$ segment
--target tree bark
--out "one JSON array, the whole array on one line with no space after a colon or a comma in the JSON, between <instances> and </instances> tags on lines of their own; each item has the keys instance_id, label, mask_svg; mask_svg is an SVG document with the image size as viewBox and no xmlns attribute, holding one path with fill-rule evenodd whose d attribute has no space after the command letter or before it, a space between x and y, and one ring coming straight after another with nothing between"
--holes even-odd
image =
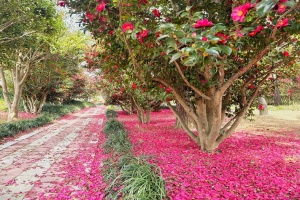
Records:
<instances>
[{"instance_id":1,"label":"tree bark","mask_svg":"<svg viewBox=\"0 0 300 200\"><path fill-rule=\"evenodd\" d=\"M280 94L279 87L278 88L279 84L277 80L275 82L274 97L274 105L277 106L281 104L281 98Z\"/></svg>"}]
</instances>

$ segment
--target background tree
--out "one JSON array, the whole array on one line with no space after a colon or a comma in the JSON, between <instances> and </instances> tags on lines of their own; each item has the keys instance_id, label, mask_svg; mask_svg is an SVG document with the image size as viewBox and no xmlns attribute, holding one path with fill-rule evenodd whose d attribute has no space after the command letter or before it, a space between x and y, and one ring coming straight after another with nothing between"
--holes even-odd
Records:
<instances>
[{"instance_id":1,"label":"background tree","mask_svg":"<svg viewBox=\"0 0 300 200\"><path fill-rule=\"evenodd\" d=\"M22 97L24 105L28 112L36 113L40 113L45 102L49 94L57 93L52 98L60 96L61 101L70 101L75 95L70 95L70 91L60 91L62 87L67 87L70 82L72 90L82 90L76 93L82 93L83 87L72 83L76 81L73 77L80 71L77 69L83 60L83 53L87 43L91 40L81 32L71 32L63 28L56 36L52 36L51 50L48 54L47 59L33 66L33 68L30 72L30 78L25 83ZM68 94L69 96L64 98L63 96Z\"/></svg>"},{"instance_id":2,"label":"background tree","mask_svg":"<svg viewBox=\"0 0 300 200\"><path fill-rule=\"evenodd\" d=\"M52 35L54 35L60 28L63 23L61 18L57 16L53 3L41 0L33 2L23 1L19 2L12 1L15 6L11 7L10 1L4 1L3 7L8 9L2 9L1 14L7 22L11 21L10 25L5 28L1 33L2 42L1 49L0 77L2 85L3 96L8 107L8 121L15 120L18 116L18 108L23 86L28 77L31 67L44 60L45 60L50 50L49 42ZM5 73L6 69L12 71L14 87L11 93L12 93L14 98L10 99L10 92L7 85ZM23 38L24 32L28 31L32 33ZM20 18L15 15L22 9ZM10 38L14 40L6 40L6 38Z\"/></svg>"}]
</instances>

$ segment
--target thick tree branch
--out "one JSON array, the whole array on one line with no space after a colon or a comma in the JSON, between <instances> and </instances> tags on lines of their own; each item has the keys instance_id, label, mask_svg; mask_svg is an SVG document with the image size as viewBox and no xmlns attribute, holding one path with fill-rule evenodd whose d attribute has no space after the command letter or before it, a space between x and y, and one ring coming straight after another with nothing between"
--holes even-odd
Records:
<instances>
[{"instance_id":1,"label":"thick tree branch","mask_svg":"<svg viewBox=\"0 0 300 200\"><path fill-rule=\"evenodd\" d=\"M234 82L235 81L241 76L249 70L249 69L266 55L266 53L268 53L270 47L269 43L260 53L245 66L243 71L240 70L235 74L228 79L220 88L221 93L224 93Z\"/></svg>"},{"instance_id":2,"label":"thick tree branch","mask_svg":"<svg viewBox=\"0 0 300 200\"><path fill-rule=\"evenodd\" d=\"M189 106L188 105L185 101L181 96L177 90L165 81L154 77L153 76L152 80L159 82L165 85L166 86L171 88L172 90L173 95L177 98L176 99L181 105L185 111L186 112L196 121L198 117L191 107Z\"/></svg>"},{"instance_id":3,"label":"thick tree branch","mask_svg":"<svg viewBox=\"0 0 300 200\"><path fill-rule=\"evenodd\" d=\"M184 75L178 63L176 62L178 61L174 61L176 67L180 75L184 81L187 85L188 86L195 91L198 95L207 100L211 100L212 99L199 90L194 86L191 84L189 82Z\"/></svg>"},{"instance_id":4,"label":"thick tree branch","mask_svg":"<svg viewBox=\"0 0 300 200\"><path fill-rule=\"evenodd\" d=\"M170 103L170 102L167 101L167 104L168 106L176 116L177 118L180 122L182 126L182 127L186 132L193 140L195 142L198 144L199 144L199 140L195 134L190 130L180 115L174 108Z\"/></svg>"}]
</instances>

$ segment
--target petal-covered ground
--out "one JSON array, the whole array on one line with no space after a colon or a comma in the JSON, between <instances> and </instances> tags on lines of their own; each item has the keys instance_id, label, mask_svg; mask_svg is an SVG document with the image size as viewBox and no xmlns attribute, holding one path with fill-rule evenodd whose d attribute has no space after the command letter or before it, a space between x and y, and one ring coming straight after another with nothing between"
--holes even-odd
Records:
<instances>
[{"instance_id":1,"label":"petal-covered ground","mask_svg":"<svg viewBox=\"0 0 300 200\"><path fill-rule=\"evenodd\" d=\"M136 116L128 116L120 111L118 119L121 120L129 131L136 155L151 155L155 163L161 168L163 176L166 181L168 196L172 199L182 200L187 199L279 199L300 199L300 136L289 132L275 133L265 135L247 131L241 131L235 133L221 144L216 153L212 154L203 153L182 130L174 128L175 119L173 114L168 110L161 110L163 111L151 113L151 123L147 125L138 124Z\"/></svg>"}]
</instances>

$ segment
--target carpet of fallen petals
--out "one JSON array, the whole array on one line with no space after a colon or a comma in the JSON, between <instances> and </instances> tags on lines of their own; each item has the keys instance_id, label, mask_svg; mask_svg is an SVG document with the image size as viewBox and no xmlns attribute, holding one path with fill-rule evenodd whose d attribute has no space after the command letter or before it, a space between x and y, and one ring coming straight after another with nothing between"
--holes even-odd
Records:
<instances>
[{"instance_id":1,"label":"carpet of fallen petals","mask_svg":"<svg viewBox=\"0 0 300 200\"><path fill-rule=\"evenodd\" d=\"M222 143L214 154L203 153L182 130L174 128L175 119L173 114L168 110L161 110L163 111L151 113L151 123L147 125L138 124L136 116L129 116L120 111L118 119L122 121L130 134L130 138L134 147L134 153L137 155L150 155L152 158L152 162L157 164L161 168L163 176L166 182L167 191L170 198L175 200L206 199L281 199L283 200L300 199L300 139L299 135L287 132L277 133L265 135L247 131L240 131L235 133L229 138Z\"/></svg>"},{"instance_id":2,"label":"carpet of fallen petals","mask_svg":"<svg viewBox=\"0 0 300 200\"><path fill-rule=\"evenodd\" d=\"M103 153L102 145L105 141L105 136L102 130L102 124L104 123L103 120L100 127L98 119L105 118L103 114L97 116L95 116L95 120L90 123L88 127L85 131L90 134L84 136L83 135L84 139L77 139L80 143L79 148L74 151L73 154L68 155L66 159L62 160L55 172L55 176L61 175L62 182L53 182L54 186L50 188L47 194L41 193L39 195L39 199L44 200L67 200L71 199L92 200L102 200L105 194L104 190L106 186L105 182L102 181L101 170L101 166L103 162L109 155Z\"/></svg>"}]
</instances>

